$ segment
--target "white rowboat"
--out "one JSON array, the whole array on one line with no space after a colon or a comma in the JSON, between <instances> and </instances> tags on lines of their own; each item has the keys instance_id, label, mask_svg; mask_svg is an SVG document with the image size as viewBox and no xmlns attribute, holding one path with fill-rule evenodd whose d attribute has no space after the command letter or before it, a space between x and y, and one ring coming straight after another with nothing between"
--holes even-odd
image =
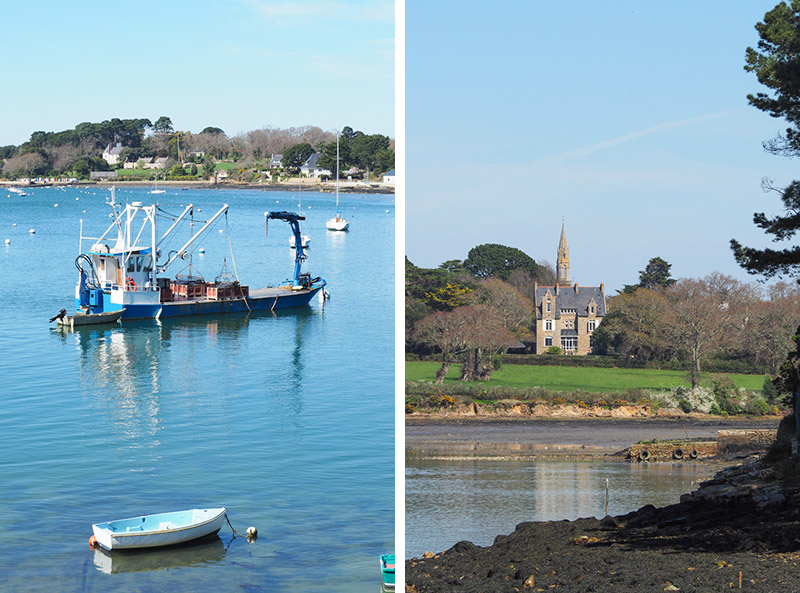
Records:
<instances>
[{"instance_id":1,"label":"white rowboat","mask_svg":"<svg viewBox=\"0 0 800 593\"><path fill-rule=\"evenodd\" d=\"M220 530L227 510L223 508L195 509L141 516L95 524L92 525L94 538L99 545L107 550L154 547L172 545L186 542L216 533Z\"/></svg>"}]
</instances>

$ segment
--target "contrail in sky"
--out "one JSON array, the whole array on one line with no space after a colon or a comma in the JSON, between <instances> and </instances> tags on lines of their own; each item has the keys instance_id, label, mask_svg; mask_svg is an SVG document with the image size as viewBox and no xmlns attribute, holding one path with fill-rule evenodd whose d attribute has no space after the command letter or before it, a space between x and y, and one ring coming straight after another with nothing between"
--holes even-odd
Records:
<instances>
[{"instance_id":1,"label":"contrail in sky","mask_svg":"<svg viewBox=\"0 0 800 593\"><path fill-rule=\"evenodd\" d=\"M536 159L532 164L550 164L564 162L576 158L616 145L620 144L645 136L676 128L682 127L726 116L735 113L735 109L723 112L674 122L664 123L618 137L607 141Z\"/></svg>"}]
</instances>

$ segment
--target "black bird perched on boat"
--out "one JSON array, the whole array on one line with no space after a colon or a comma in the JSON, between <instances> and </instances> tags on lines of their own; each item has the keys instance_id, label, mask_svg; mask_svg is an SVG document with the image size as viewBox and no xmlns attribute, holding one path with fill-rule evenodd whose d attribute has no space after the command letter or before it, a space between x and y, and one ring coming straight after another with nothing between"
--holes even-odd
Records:
<instances>
[{"instance_id":1,"label":"black bird perched on boat","mask_svg":"<svg viewBox=\"0 0 800 593\"><path fill-rule=\"evenodd\" d=\"M50 319L49 322L51 323L56 320L63 320L67 313L65 309L61 309L59 313L55 316Z\"/></svg>"}]
</instances>

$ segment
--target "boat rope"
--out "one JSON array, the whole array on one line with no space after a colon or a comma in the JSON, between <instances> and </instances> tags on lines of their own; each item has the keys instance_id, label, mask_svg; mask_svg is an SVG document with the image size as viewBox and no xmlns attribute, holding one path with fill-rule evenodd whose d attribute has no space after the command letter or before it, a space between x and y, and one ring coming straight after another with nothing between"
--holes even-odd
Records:
<instances>
[{"instance_id":1,"label":"boat rope","mask_svg":"<svg viewBox=\"0 0 800 593\"><path fill-rule=\"evenodd\" d=\"M236 531L234 527L232 525L226 513L225 516L225 518L228 524L235 536L244 537Z\"/></svg>"},{"instance_id":2,"label":"boat rope","mask_svg":"<svg viewBox=\"0 0 800 593\"><path fill-rule=\"evenodd\" d=\"M234 535L234 540L237 536L240 537L244 537L249 544L253 543L257 540L258 534L256 528L252 526L247 528L246 532L244 536L235 530L228 517L227 513L225 513L225 518Z\"/></svg>"},{"instance_id":3,"label":"boat rope","mask_svg":"<svg viewBox=\"0 0 800 593\"><path fill-rule=\"evenodd\" d=\"M228 214L226 210L225 214L226 234L228 238L229 246L229 250L231 254L232 261L234 269L234 274L236 278L237 283L241 286L239 280L237 268L235 262L235 258L233 252L228 223ZM248 312L252 312L247 301L247 297L243 295L243 299L246 306L248 310Z\"/></svg>"}]
</instances>

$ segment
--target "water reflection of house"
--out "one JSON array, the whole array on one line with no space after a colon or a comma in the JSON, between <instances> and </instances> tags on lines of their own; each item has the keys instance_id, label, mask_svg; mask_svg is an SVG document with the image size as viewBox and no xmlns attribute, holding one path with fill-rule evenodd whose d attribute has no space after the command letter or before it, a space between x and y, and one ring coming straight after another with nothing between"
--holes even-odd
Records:
<instances>
[{"instance_id":1,"label":"water reflection of house","mask_svg":"<svg viewBox=\"0 0 800 593\"><path fill-rule=\"evenodd\" d=\"M558 347L567 354L585 355L592 353L592 335L606 313L606 301L603 283L598 287L580 286L570 280L569 251L563 224L557 258L556 282L555 286L540 286L536 282L534 289L534 301L536 316L534 331L535 335L535 350L537 354L545 353L550 347Z\"/></svg>"}]
</instances>

